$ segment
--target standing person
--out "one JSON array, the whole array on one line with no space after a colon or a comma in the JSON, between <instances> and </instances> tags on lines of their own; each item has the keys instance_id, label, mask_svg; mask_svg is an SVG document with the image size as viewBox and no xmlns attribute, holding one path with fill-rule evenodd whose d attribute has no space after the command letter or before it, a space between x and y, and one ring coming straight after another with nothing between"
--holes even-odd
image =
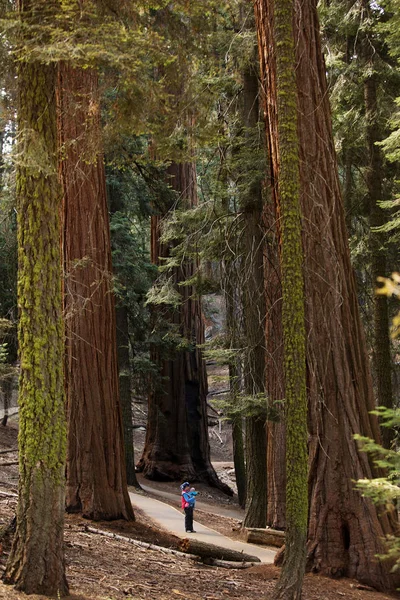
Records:
<instances>
[{"instance_id":1,"label":"standing person","mask_svg":"<svg viewBox=\"0 0 400 600\"><path fill-rule=\"evenodd\" d=\"M185 528L186 532L191 533L196 533L193 529L193 513L195 501L195 497L190 490L190 485L188 482L184 482L181 486L182 493L182 497L181 504L185 514Z\"/></svg>"}]
</instances>

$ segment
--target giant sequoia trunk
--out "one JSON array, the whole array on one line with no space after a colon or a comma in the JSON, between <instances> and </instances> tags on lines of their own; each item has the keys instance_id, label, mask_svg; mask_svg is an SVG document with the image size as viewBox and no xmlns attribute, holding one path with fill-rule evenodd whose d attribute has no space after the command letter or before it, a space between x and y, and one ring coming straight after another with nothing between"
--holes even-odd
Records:
<instances>
[{"instance_id":1,"label":"giant sequoia trunk","mask_svg":"<svg viewBox=\"0 0 400 600\"><path fill-rule=\"evenodd\" d=\"M99 110L96 73L90 69L77 69L63 63L60 68L59 81L59 132L62 151L61 174L64 190L63 231L63 243L65 278L66 374L67 413L69 428L67 459L67 510L81 512L88 518L98 519L134 518L127 491L121 413L119 399L114 300L112 289L110 238L106 196L105 173L101 149Z\"/></svg>"},{"instance_id":2,"label":"giant sequoia trunk","mask_svg":"<svg viewBox=\"0 0 400 600\"><path fill-rule=\"evenodd\" d=\"M59 245L61 192L57 179L57 153L56 106L55 102L56 68L54 64L43 65L36 61L29 63L25 55L19 64L18 83L18 99L19 159L17 167L18 248L19 270L18 274L19 344L21 367L19 394L19 447L20 469L16 532L4 575L4 582L15 584L16 588L28 594L67 595L68 589L65 574L63 539L65 482L64 477L66 434L63 382L63 341L60 250ZM41 3L20 1L19 10L24 20L33 14L36 19L43 17ZM45 15L51 15L53 7L50 2Z\"/></svg>"},{"instance_id":3,"label":"giant sequoia trunk","mask_svg":"<svg viewBox=\"0 0 400 600\"><path fill-rule=\"evenodd\" d=\"M145 446L138 467L149 479L164 480L177 480L186 479L203 481L220 488L229 493L230 489L219 481L211 464L208 434L206 397L207 393L207 382L205 366L200 349L195 344L204 344L204 327L200 301L195 297L191 286L178 285L193 275L194 264L189 261L183 261L181 266L173 269L172 277L174 287L179 290L181 297L181 304L177 309L168 311L167 319L179 328L180 333L195 346L192 350L177 352L174 358L166 359L160 349L154 346L151 351L152 359L160 366L161 385L156 385L149 395L149 411ZM196 171L193 163L178 164L174 163L167 169L171 187L178 193L182 206L193 206L197 203L196 184ZM151 260L156 264L160 264L160 258L169 256L169 246L160 241L160 217L152 216Z\"/></svg>"},{"instance_id":4,"label":"giant sequoia trunk","mask_svg":"<svg viewBox=\"0 0 400 600\"><path fill-rule=\"evenodd\" d=\"M354 278L352 273L331 128L330 111L326 87L324 62L321 51L316 5L314 0L304 0L296 4L295 27L297 68L296 75L298 94L298 130L300 138L301 194L303 221L303 244L305 252L305 279L309 412L309 488L310 502L308 544L308 562L310 568L328 574L354 577L383 589L393 585L388 567L375 558L383 551L382 535L395 532L390 515L381 515L373 504L354 489L354 479L372 476L373 472L367 454L359 452L353 436L356 432L379 440L379 428L375 417L368 413L375 407L364 337L360 321ZM267 132L272 158L272 176L276 178L278 170L276 103L276 83L275 49L270 32L273 17L271 4L265 0L255 2L263 85L266 90ZM280 200L275 195L278 213Z\"/></svg>"}]
</instances>

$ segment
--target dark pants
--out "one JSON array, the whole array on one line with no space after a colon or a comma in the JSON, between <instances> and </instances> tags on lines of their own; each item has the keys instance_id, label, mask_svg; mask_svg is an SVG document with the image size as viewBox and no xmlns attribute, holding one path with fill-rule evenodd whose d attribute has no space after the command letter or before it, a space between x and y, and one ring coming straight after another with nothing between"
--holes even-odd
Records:
<instances>
[{"instance_id":1,"label":"dark pants","mask_svg":"<svg viewBox=\"0 0 400 600\"><path fill-rule=\"evenodd\" d=\"M188 531L192 531L193 529L193 513L194 509L193 506L188 506L190 507L184 508L185 516L185 530Z\"/></svg>"}]
</instances>

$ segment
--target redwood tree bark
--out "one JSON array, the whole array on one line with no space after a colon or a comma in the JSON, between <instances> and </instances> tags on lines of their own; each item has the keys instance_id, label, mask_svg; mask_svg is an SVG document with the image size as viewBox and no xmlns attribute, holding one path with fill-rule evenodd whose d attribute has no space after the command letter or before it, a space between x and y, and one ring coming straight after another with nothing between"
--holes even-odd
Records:
<instances>
[{"instance_id":1,"label":"redwood tree bark","mask_svg":"<svg viewBox=\"0 0 400 600\"><path fill-rule=\"evenodd\" d=\"M193 275L194 263L187 259L180 267L174 268L172 275L174 287L179 290L181 297L181 306L174 310L169 308L165 317L179 328L180 334L193 344L193 350L177 352L172 359L166 360L159 348L153 346L151 353L152 360L160 366L161 385L156 385L149 395L148 421L145 445L138 467L149 479L164 480L179 480L184 479L204 481L221 489L228 493L232 493L229 487L219 481L210 461L210 450L208 438L207 411L206 401L207 391L207 380L205 366L201 351L196 344L204 344L204 326L200 301L195 297L192 286L177 286ZM184 206L194 206L197 202L195 165L191 163L173 164L167 169L170 184ZM161 264L160 258L169 256L169 246L160 241L160 216L152 216L151 259L156 264Z\"/></svg>"},{"instance_id":2,"label":"redwood tree bark","mask_svg":"<svg viewBox=\"0 0 400 600\"><path fill-rule=\"evenodd\" d=\"M286 522L285 514L286 484L285 457L286 445L286 436L284 418L283 401L285 397L285 390L283 368L282 298L281 277L279 259L279 240L276 209L273 200L270 196L264 207L264 222L265 238L264 251L265 255L264 260L266 303L266 392L269 400L270 414L267 429L267 525L275 529L284 530Z\"/></svg>"},{"instance_id":3,"label":"redwood tree bark","mask_svg":"<svg viewBox=\"0 0 400 600\"><path fill-rule=\"evenodd\" d=\"M127 490L118 379L114 299L112 291L112 276L110 242L104 166L101 148L97 74L93 70L74 68L67 64L61 64L59 72L59 132L62 157L60 169L64 192L63 227L63 246L65 275L66 379L67 413L69 428L67 456L67 511L78 512L91 519L103 519L134 518Z\"/></svg>"},{"instance_id":4,"label":"redwood tree bark","mask_svg":"<svg viewBox=\"0 0 400 600\"><path fill-rule=\"evenodd\" d=\"M305 252L305 279L309 416L309 488L310 506L308 540L308 568L330 575L354 577L382 589L393 586L393 580L386 565L375 558L383 552L382 536L386 533L395 533L395 526L390 515L381 515L376 507L354 489L354 479L373 476L373 469L366 454L359 451L352 435L359 433L380 440L377 419L369 412L375 407L365 342L360 320L354 279L352 271L334 149L324 63L321 51L316 5L314 0L302 0L296 4L295 26L297 67L296 76L298 95L298 130L300 139L301 195L303 222L303 244ZM255 6L258 31L263 85L268 91L265 108L268 116L267 135L271 151L273 178L277 175L279 162L276 140L276 78L275 51L271 34L272 8L268 0L256 0ZM279 216L279 200L275 193L276 204Z\"/></svg>"}]
</instances>

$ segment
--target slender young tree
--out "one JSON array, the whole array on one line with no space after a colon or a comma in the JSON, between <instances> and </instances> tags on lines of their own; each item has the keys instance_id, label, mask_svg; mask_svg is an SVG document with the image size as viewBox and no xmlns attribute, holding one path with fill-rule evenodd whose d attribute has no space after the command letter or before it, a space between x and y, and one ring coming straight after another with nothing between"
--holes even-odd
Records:
<instances>
[{"instance_id":1,"label":"slender young tree","mask_svg":"<svg viewBox=\"0 0 400 600\"><path fill-rule=\"evenodd\" d=\"M230 403L233 407L237 406L240 397L242 384L242 357L238 350L242 333L242 304L240 296L239 276L241 259L240 254L236 249L232 251L237 243L236 230L229 229L226 233L227 238L222 255L221 265L222 277L222 291L225 302L226 319L225 324L228 349L235 351L235 356L230 359L228 368L229 374ZM232 426L232 440L233 458L239 506L245 509L247 492L246 485L246 470L244 436L244 419L242 414L235 411L230 415ZM226 216L231 214L228 190L228 160L229 152L227 146L221 146L219 150L220 158L219 179L225 192L222 198L222 207ZM219 119L222 121L222 111Z\"/></svg>"},{"instance_id":2,"label":"slender young tree","mask_svg":"<svg viewBox=\"0 0 400 600\"><path fill-rule=\"evenodd\" d=\"M67 488L66 503L68 511L79 512L91 519L134 519L127 489L118 377L114 297L112 290L111 252L104 163L102 154L97 73L92 69L76 68L66 63L60 65L58 86L59 102L59 133L62 156L61 173L64 195L63 218L63 253L65 276L64 305L66 328L66 380L67 414L69 426L67 458Z\"/></svg>"},{"instance_id":3,"label":"slender young tree","mask_svg":"<svg viewBox=\"0 0 400 600\"><path fill-rule=\"evenodd\" d=\"M241 330L241 317L240 319L241 308L238 297L238 276L237 261L232 256L223 258L223 292L225 300L226 320L226 328L229 346L237 351L239 347L239 341ZM232 428L232 436L233 458L238 496L238 502L240 507L245 508L247 491L246 480L246 473L245 452L243 434L243 424L244 420L242 414L234 414L231 416ZM236 407L241 391L241 377L242 367L240 358L237 354L229 363L230 402ZM228 206L226 210L228 213Z\"/></svg>"},{"instance_id":4,"label":"slender young tree","mask_svg":"<svg viewBox=\"0 0 400 600\"><path fill-rule=\"evenodd\" d=\"M300 185L303 220L303 244L305 256L305 276L309 444L309 498L308 565L315 570L332 575L344 575L357 578L382 589L393 586L393 579L386 565L375 558L383 552L382 539L386 533L395 533L396 528L391 515L381 515L368 499L362 497L354 487L353 480L372 476L373 468L367 456L359 451L353 436L356 432L379 440L379 427L375 416L370 414L375 405L364 335L361 325L354 279L352 271L331 126L331 119L326 87L326 72L321 50L317 10L314 0L305 0L295 4L295 19L296 82L298 93L298 122L300 162ZM277 143L276 55L278 51L270 34L273 21L269 3L264 0L255 3L263 87L269 91L266 106L273 181L277 181L279 170L279 155Z\"/></svg>"},{"instance_id":5,"label":"slender young tree","mask_svg":"<svg viewBox=\"0 0 400 600\"><path fill-rule=\"evenodd\" d=\"M63 538L65 483L64 477L66 438L63 380L63 337L61 288L60 225L61 190L57 179L57 130L55 93L58 69L54 63L44 64L27 56L22 39L22 53L18 69L18 144L17 185L18 235L18 301L20 313L19 330L19 347L21 366L19 394L19 490L16 531L3 579L28 594L67 595L68 589L65 573ZM56 3L31 0L20 0L18 8L25 34L29 36L29 26L51 22L56 13Z\"/></svg>"},{"instance_id":6,"label":"slender young tree","mask_svg":"<svg viewBox=\"0 0 400 600\"><path fill-rule=\"evenodd\" d=\"M265 527L267 516L267 445L266 428L267 402L266 395L265 324L264 253L263 206L261 175L257 172L248 174L240 200L240 207L243 217L243 243L244 257L242 263L243 315L245 344L244 355L244 393L266 405L260 407L259 414L246 417L246 455L247 487L246 506L243 527ZM258 86L258 79L256 67L256 54L254 51L253 58L246 67L243 74L243 110L244 142L246 150L250 152L259 119Z\"/></svg>"}]
</instances>

